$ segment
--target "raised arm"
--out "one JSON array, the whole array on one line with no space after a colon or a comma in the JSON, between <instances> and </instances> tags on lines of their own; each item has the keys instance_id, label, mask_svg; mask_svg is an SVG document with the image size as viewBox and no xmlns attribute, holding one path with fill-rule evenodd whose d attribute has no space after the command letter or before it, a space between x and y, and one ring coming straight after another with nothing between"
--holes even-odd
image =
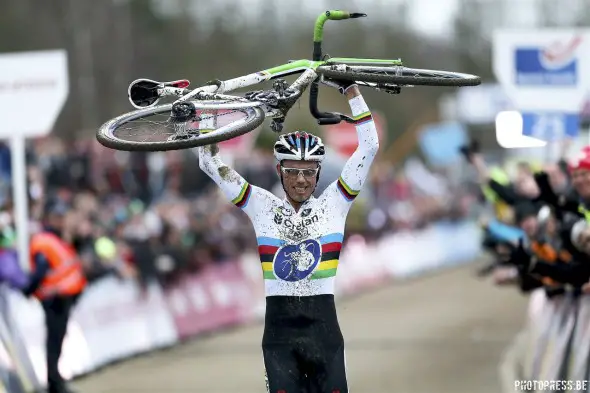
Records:
<instances>
[{"instance_id":1,"label":"raised arm","mask_svg":"<svg viewBox=\"0 0 590 393\"><path fill-rule=\"evenodd\" d=\"M369 174L370 167L377 154L379 147L379 142L377 130L372 115L357 86L351 86L345 93L348 99L357 132L358 142L357 148L344 166L339 182L341 188L345 196L354 198L360 191Z\"/></svg>"},{"instance_id":2,"label":"raised arm","mask_svg":"<svg viewBox=\"0 0 590 393\"><path fill-rule=\"evenodd\" d=\"M199 156L199 166L221 189L228 200L243 210L250 216L254 215L257 211L256 206L261 203L268 203L277 198L273 194L249 183L240 175L222 161L219 155L219 149L217 144L214 144L198 148Z\"/></svg>"},{"instance_id":3,"label":"raised arm","mask_svg":"<svg viewBox=\"0 0 590 393\"><path fill-rule=\"evenodd\" d=\"M347 97L355 123L358 140L358 147L346 163L338 180L337 180L327 188L324 194L336 193L340 194L340 199L347 208L359 193L369 174L370 167L379 149L379 141L376 127L372 115L359 90L355 84L340 91Z\"/></svg>"}]
</instances>

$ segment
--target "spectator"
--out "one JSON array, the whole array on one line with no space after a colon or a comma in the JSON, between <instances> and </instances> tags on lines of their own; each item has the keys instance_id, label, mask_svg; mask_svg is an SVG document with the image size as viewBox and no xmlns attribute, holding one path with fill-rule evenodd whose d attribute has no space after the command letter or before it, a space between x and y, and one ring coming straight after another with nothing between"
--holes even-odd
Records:
<instances>
[{"instance_id":1,"label":"spectator","mask_svg":"<svg viewBox=\"0 0 590 393\"><path fill-rule=\"evenodd\" d=\"M174 282L186 272L199 271L209 264L233 262L249 250L256 251L256 240L246 216L219 197L219 192L201 172L192 152L138 153L119 152L100 147L93 141L79 141L71 146L54 137L47 137L29 149L30 159L28 173L32 218L40 218L46 203L62 202L71 206L64 235L76 245L91 283L111 274L123 279L135 278L144 287L154 280L166 285ZM377 164L369 186L360 196L347 221L351 233L361 234L368 241L376 241L386 232L419 229L433 221L468 214L476 198L455 198L450 204L447 194L456 195L443 178L434 174L417 161L411 164L393 169L389 163ZM282 195L282 188L276 174L274 158L263 152L255 151L245 159L236 159L236 164L249 181ZM5 210L10 211L10 190L0 188L4 192ZM336 160L326 166L326 173L339 173ZM462 188L461 193L474 193Z\"/></svg>"}]
</instances>

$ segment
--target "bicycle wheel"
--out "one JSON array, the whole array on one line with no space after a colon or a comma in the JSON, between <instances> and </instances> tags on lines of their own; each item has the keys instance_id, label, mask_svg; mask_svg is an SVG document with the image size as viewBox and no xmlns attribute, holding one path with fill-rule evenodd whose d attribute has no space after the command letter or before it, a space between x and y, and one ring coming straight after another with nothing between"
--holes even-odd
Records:
<instances>
[{"instance_id":1,"label":"bicycle wheel","mask_svg":"<svg viewBox=\"0 0 590 393\"><path fill-rule=\"evenodd\" d=\"M261 125L265 118L265 112L259 107L259 103L243 101L190 101L195 110L187 121L180 121L171 116L172 104L161 105L129 112L108 121L99 128L96 136L99 143L109 148L125 151L160 151L184 149L206 145L223 141L242 135Z\"/></svg>"},{"instance_id":2,"label":"bicycle wheel","mask_svg":"<svg viewBox=\"0 0 590 393\"><path fill-rule=\"evenodd\" d=\"M345 65L339 64L337 65L327 65L318 67L317 72L324 75L327 78L381 84L385 84L401 86L452 86L456 87L469 86L478 86L481 82L480 77L468 74L446 71L408 68L401 66L367 66Z\"/></svg>"}]
</instances>

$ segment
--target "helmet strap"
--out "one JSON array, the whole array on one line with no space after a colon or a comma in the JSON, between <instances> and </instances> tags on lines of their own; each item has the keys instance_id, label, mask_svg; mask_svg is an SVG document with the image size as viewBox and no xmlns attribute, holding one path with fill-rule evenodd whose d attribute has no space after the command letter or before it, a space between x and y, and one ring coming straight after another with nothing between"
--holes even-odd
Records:
<instances>
[{"instance_id":1,"label":"helmet strap","mask_svg":"<svg viewBox=\"0 0 590 393\"><path fill-rule=\"evenodd\" d=\"M321 169L321 165L318 165L318 171L316 175L316 184L313 190L312 191L311 196L315 192L315 188L316 189L319 182L319 180Z\"/></svg>"}]
</instances>

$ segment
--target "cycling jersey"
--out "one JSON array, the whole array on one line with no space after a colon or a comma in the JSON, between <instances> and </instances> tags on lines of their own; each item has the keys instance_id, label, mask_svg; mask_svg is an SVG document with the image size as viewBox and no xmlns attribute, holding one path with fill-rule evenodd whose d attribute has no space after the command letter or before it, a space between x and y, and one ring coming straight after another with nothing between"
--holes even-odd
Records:
<instances>
[{"instance_id":1,"label":"cycling jersey","mask_svg":"<svg viewBox=\"0 0 590 393\"><path fill-rule=\"evenodd\" d=\"M345 366L344 342L337 320L334 299L334 287L346 218L351 205L364 183L378 148L378 137L371 114L361 96L349 100L359 140L358 148L346 163L340 177L326 188L318 198L312 196L296 211L286 198L281 200L269 192L250 184L232 169L225 165L217 154L217 146L199 147L200 166L221 188L225 196L248 215L256 233L265 286L266 300L265 329L262 344L265 370L267 377L267 392L277 393L310 392L348 393Z\"/></svg>"},{"instance_id":2,"label":"cycling jersey","mask_svg":"<svg viewBox=\"0 0 590 393\"><path fill-rule=\"evenodd\" d=\"M271 193L249 183L235 171L224 164L212 146L199 147L200 166L219 186L227 198L246 213L252 222L256 235L265 285L266 296L308 296L334 293L334 281L337 271L346 218L352 202L356 198L368 175L370 166L378 150L378 136L371 114L362 97L358 96L349 100L358 136L359 143L356 150L346 163L340 177L326 188L318 198L312 196L296 211L286 198L282 200Z\"/></svg>"}]
</instances>

